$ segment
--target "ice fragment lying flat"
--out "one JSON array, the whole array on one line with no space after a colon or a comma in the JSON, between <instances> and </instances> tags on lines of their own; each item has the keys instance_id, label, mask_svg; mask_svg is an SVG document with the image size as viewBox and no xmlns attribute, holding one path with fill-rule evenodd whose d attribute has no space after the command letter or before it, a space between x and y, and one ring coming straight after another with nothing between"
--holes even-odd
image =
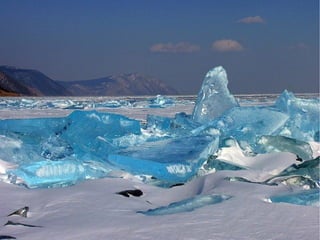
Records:
<instances>
[{"instance_id":1,"label":"ice fragment lying flat","mask_svg":"<svg viewBox=\"0 0 320 240\"><path fill-rule=\"evenodd\" d=\"M187 181L193 177L206 159L217 150L218 144L218 137L202 135L198 136L193 136L169 139L152 142L145 142L145 143L123 149L121 149L114 154L109 154L108 160L113 166L137 175L149 175L168 183L172 184Z\"/></svg>"},{"instance_id":2,"label":"ice fragment lying flat","mask_svg":"<svg viewBox=\"0 0 320 240\"><path fill-rule=\"evenodd\" d=\"M138 213L141 213L148 216L161 215L174 214L184 212L192 211L199 208L209 205L220 203L227 200L231 198L231 196L226 195L222 195L214 194L212 195L199 195L192 198L187 199L177 202L171 203L170 205L148 210L146 211L138 211Z\"/></svg>"},{"instance_id":3,"label":"ice fragment lying flat","mask_svg":"<svg viewBox=\"0 0 320 240\"><path fill-rule=\"evenodd\" d=\"M299 205L315 206L320 207L319 200L320 195L319 194L319 189L312 189L310 190L306 190L298 192L295 192L287 194L277 195L270 197L269 201L273 203L287 203Z\"/></svg>"},{"instance_id":4,"label":"ice fragment lying flat","mask_svg":"<svg viewBox=\"0 0 320 240\"><path fill-rule=\"evenodd\" d=\"M60 161L42 161L26 164L22 164L16 169L11 169L7 171L11 183L25 186L29 188L37 188L41 187L43 188L60 187L72 185L78 182L88 179L94 179L99 178L106 177L111 170L107 165L100 164L94 161L90 162L83 162L75 160L62 160Z\"/></svg>"}]
</instances>

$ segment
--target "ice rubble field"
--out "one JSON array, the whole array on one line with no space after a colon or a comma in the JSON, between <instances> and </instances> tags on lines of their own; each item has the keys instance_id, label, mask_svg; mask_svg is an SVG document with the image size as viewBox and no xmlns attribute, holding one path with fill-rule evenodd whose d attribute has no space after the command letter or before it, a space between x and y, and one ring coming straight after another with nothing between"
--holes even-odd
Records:
<instances>
[{"instance_id":1,"label":"ice rubble field","mask_svg":"<svg viewBox=\"0 0 320 240\"><path fill-rule=\"evenodd\" d=\"M0 239L121 239L319 239L319 113L319 97L300 98L285 90L275 101L255 97L240 103L229 91L227 75L223 67L216 67L207 73L195 103L191 98L180 99L158 96L150 100L138 101L134 98L126 99L88 99L84 101L75 101L60 99L53 101L41 101L33 99L4 99L0 101L0 190ZM28 213L25 217L9 213L28 205Z\"/></svg>"}]
</instances>

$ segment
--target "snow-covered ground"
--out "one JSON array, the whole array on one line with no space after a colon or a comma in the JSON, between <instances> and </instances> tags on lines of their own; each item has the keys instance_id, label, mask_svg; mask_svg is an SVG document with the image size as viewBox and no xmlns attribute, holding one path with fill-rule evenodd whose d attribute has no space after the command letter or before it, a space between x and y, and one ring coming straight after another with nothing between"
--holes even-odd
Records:
<instances>
[{"instance_id":1,"label":"snow-covered ground","mask_svg":"<svg viewBox=\"0 0 320 240\"><path fill-rule=\"evenodd\" d=\"M0 235L14 236L18 239L42 239L182 239L246 239L304 239L308 240L319 239L319 207L303 206L281 203L274 204L265 201L267 196L278 192L283 186L269 186L238 182L229 182L224 180L224 176L228 176L232 173L220 172L195 179L185 185L166 189L144 184L134 179L107 178L83 182L71 187L50 189L36 189L32 190L5 183L0 183L0 212L1 220ZM231 198L220 203L204 206L193 211L157 216L149 216L136 212L165 205L198 195L209 195L218 194L231 195ZM143 195L139 197L125 197L115 193L130 189L139 189L143 191ZM6 217L12 212L27 205L30 209L27 218L16 216ZM9 221L37 226L32 227L17 225L3 225Z\"/></svg>"}]
</instances>

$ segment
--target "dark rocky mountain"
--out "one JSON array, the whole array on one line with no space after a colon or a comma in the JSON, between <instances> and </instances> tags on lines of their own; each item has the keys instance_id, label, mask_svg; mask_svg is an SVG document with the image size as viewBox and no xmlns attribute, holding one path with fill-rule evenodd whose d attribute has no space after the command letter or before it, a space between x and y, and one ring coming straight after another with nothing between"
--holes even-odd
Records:
<instances>
[{"instance_id":1,"label":"dark rocky mountain","mask_svg":"<svg viewBox=\"0 0 320 240\"><path fill-rule=\"evenodd\" d=\"M34 92L30 89L24 85L20 83L14 79L3 72L0 71L0 96L14 96L25 95L29 96L36 95L36 92Z\"/></svg>"},{"instance_id":2,"label":"dark rocky mountain","mask_svg":"<svg viewBox=\"0 0 320 240\"><path fill-rule=\"evenodd\" d=\"M23 95L49 96L62 96L71 95L71 93L61 85L57 82L51 79L42 73L36 70L25 69L21 69L13 67L4 66L0 66L0 72L5 74L17 82L21 85L30 90L32 94L26 94L25 92L17 91L16 92Z\"/></svg>"},{"instance_id":3,"label":"dark rocky mountain","mask_svg":"<svg viewBox=\"0 0 320 240\"><path fill-rule=\"evenodd\" d=\"M47 96L113 96L136 95L154 95L158 94L167 95L178 94L178 92L157 79L136 73L114 75L107 77L92 80L74 81L56 81L51 79L42 73L36 70L22 69L5 66L0 66L0 96L8 95Z\"/></svg>"},{"instance_id":4,"label":"dark rocky mountain","mask_svg":"<svg viewBox=\"0 0 320 240\"><path fill-rule=\"evenodd\" d=\"M113 75L108 77L90 80L77 81L65 82L58 82L70 91L73 95L86 96L114 96L137 95L153 95L160 94L167 95L179 93L174 89L168 86L162 82L154 78L150 77L137 73L132 73L130 74L125 74Z\"/></svg>"}]
</instances>

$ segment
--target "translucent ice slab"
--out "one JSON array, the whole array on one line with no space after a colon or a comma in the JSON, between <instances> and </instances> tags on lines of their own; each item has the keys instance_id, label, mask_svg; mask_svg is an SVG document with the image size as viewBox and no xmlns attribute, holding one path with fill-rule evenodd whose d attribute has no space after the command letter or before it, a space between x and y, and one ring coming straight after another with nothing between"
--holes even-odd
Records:
<instances>
[{"instance_id":1,"label":"translucent ice slab","mask_svg":"<svg viewBox=\"0 0 320 240\"><path fill-rule=\"evenodd\" d=\"M192 116L194 121L199 122L203 124L221 115L222 113L231 108L239 105L236 99L230 93L227 87L228 81L226 72L223 67L219 66L214 68L207 73L203 82L202 86L198 95L195 107Z\"/></svg>"}]
</instances>

